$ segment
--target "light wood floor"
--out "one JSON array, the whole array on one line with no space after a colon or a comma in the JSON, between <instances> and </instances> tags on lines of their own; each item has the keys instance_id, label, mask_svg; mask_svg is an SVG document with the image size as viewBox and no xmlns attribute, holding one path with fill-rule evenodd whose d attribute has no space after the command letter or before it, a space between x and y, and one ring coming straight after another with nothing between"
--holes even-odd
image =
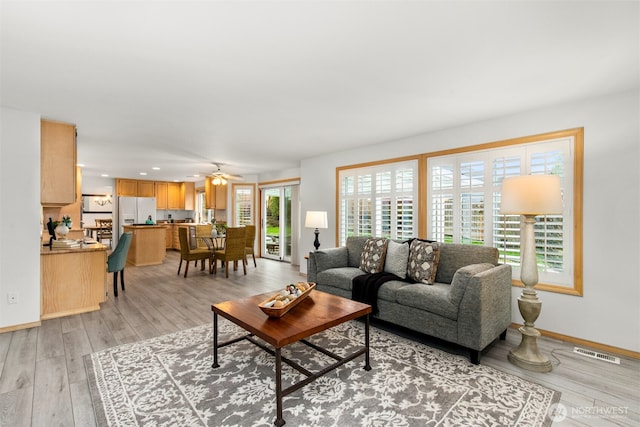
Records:
<instances>
[{"instance_id":1,"label":"light wood floor","mask_svg":"<svg viewBox=\"0 0 640 427\"><path fill-rule=\"evenodd\" d=\"M279 289L285 284L305 279L299 275L297 268L285 263L260 259L256 269L250 261L247 275L243 276L241 268L225 279L224 274L210 275L191 266L188 279L176 274L179 257L177 252L169 252L162 266L128 267L125 274L126 289L116 300L110 295L100 311L44 321L40 327L0 334L0 426L93 426L95 422L83 360L83 356L102 349L157 336L211 322L211 303ZM640 425L640 361L622 358L621 366L573 354L573 345L544 338L539 341L540 349L547 354L553 354L554 372L543 374L528 372L511 365L507 360L508 350L519 343L519 332L510 329L506 341L496 341L482 355L481 363L544 385L562 392L562 403L567 409L569 418L553 425L568 426ZM428 338L415 336L414 338L455 353L462 353L460 349Z\"/></svg>"}]
</instances>

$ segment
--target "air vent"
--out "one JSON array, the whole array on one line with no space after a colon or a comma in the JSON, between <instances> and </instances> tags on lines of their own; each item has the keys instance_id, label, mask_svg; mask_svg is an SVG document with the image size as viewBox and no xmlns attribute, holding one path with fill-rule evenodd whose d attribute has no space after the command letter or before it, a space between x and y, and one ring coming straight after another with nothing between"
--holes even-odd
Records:
<instances>
[{"instance_id":1,"label":"air vent","mask_svg":"<svg viewBox=\"0 0 640 427\"><path fill-rule=\"evenodd\" d=\"M606 354L593 351L581 348L574 347L574 353L581 354L581 355L608 362L620 365L620 358L612 356Z\"/></svg>"}]
</instances>

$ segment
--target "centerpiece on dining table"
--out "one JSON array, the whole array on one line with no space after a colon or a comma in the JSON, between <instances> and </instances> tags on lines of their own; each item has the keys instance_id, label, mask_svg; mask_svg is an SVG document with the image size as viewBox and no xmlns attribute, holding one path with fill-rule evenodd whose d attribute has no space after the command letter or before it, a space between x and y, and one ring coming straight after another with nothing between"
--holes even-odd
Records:
<instances>
[{"instance_id":1,"label":"centerpiece on dining table","mask_svg":"<svg viewBox=\"0 0 640 427\"><path fill-rule=\"evenodd\" d=\"M259 304L261 310L270 317L274 317L278 318L282 316L305 299L315 287L315 283L303 282L289 284L287 287Z\"/></svg>"}]
</instances>

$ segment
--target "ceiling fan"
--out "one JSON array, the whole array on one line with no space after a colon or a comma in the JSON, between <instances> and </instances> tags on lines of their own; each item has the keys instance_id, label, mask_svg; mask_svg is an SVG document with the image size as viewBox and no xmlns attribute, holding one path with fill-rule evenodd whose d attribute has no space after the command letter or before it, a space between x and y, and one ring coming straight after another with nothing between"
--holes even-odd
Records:
<instances>
[{"instance_id":1,"label":"ceiling fan","mask_svg":"<svg viewBox=\"0 0 640 427\"><path fill-rule=\"evenodd\" d=\"M222 172L220 168L220 164L214 163L212 165L216 166L217 170L211 173L207 174L208 177L211 177L211 181L213 185L225 185L228 180L240 180L243 178L238 175L232 175Z\"/></svg>"}]
</instances>

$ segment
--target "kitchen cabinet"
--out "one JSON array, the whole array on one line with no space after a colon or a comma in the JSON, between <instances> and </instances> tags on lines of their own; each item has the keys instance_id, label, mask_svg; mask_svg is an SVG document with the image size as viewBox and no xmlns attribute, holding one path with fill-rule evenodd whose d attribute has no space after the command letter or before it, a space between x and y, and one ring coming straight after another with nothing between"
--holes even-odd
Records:
<instances>
[{"instance_id":1,"label":"kitchen cabinet","mask_svg":"<svg viewBox=\"0 0 640 427\"><path fill-rule=\"evenodd\" d=\"M157 265L162 263L166 253L165 241L166 239L166 231L164 225L136 226L125 225L123 228L124 232L131 232L133 234L130 247L127 256L127 265L140 266Z\"/></svg>"},{"instance_id":2,"label":"kitchen cabinet","mask_svg":"<svg viewBox=\"0 0 640 427\"><path fill-rule=\"evenodd\" d=\"M137 184L138 184L137 193L137 197L155 197L155 181L139 180Z\"/></svg>"},{"instance_id":3,"label":"kitchen cabinet","mask_svg":"<svg viewBox=\"0 0 640 427\"><path fill-rule=\"evenodd\" d=\"M155 197L155 181L139 180L116 178L116 192L117 196L134 197Z\"/></svg>"},{"instance_id":4,"label":"kitchen cabinet","mask_svg":"<svg viewBox=\"0 0 640 427\"><path fill-rule=\"evenodd\" d=\"M196 201L195 182L182 182L181 186L184 202L184 210L196 210Z\"/></svg>"},{"instance_id":5,"label":"kitchen cabinet","mask_svg":"<svg viewBox=\"0 0 640 427\"><path fill-rule=\"evenodd\" d=\"M43 320L71 315L100 309L100 304L106 300L107 284L107 273L106 269L107 255L107 248L101 244L95 244L71 249L57 249L41 248L41 319Z\"/></svg>"},{"instance_id":6,"label":"kitchen cabinet","mask_svg":"<svg viewBox=\"0 0 640 427\"><path fill-rule=\"evenodd\" d=\"M191 182L167 182L155 181L156 207L159 210L195 210L195 183Z\"/></svg>"},{"instance_id":7,"label":"kitchen cabinet","mask_svg":"<svg viewBox=\"0 0 640 427\"><path fill-rule=\"evenodd\" d=\"M212 180L209 176L205 180L205 200L207 209L214 209L225 210L227 201L227 184L221 185L213 185Z\"/></svg>"},{"instance_id":8,"label":"kitchen cabinet","mask_svg":"<svg viewBox=\"0 0 640 427\"><path fill-rule=\"evenodd\" d=\"M76 165L77 161L76 138L76 130L75 125L71 124L41 120L41 205L46 206L59 206L71 204L76 202Z\"/></svg>"},{"instance_id":9,"label":"kitchen cabinet","mask_svg":"<svg viewBox=\"0 0 640 427\"><path fill-rule=\"evenodd\" d=\"M166 224L165 241L165 245L166 249L173 249L173 238L174 228L172 224Z\"/></svg>"},{"instance_id":10,"label":"kitchen cabinet","mask_svg":"<svg viewBox=\"0 0 640 427\"><path fill-rule=\"evenodd\" d=\"M155 182L156 200L156 210L166 210L168 207L168 182Z\"/></svg>"},{"instance_id":11,"label":"kitchen cabinet","mask_svg":"<svg viewBox=\"0 0 640 427\"><path fill-rule=\"evenodd\" d=\"M167 209L172 210L180 210L184 209L184 199L182 196L181 187L180 183L172 182L168 182Z\"/></svg>"},{"instance_id":12,"label":"kitchen cabinet","mask_svg":"<svg viewBox=\"0 0 640 427\"><path fill-rule=\"evenodd\" d=\"M133 197L137 197L138 190L137 192L138 185L137 180L123 179L116 179L116 192L117 196Z\"/></svg>"}]
</instances>

